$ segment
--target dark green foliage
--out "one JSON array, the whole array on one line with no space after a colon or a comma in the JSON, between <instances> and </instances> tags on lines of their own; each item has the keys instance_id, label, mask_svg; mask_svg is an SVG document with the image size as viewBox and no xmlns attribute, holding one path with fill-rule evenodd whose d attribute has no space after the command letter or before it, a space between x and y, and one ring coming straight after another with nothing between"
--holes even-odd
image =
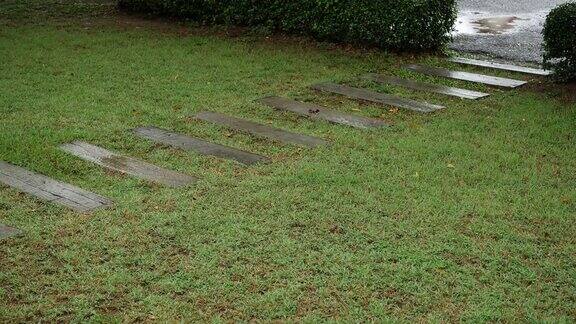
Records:
<instances>
[{"instance_id":1,"label":"dark green foliage","mask_svg":"<svg viewBox=\"0 0 576 324\"><path fill-rule=\"evenodd\" d=\"M276 31L313 36L317 39L375 46L385 49L398 50L431 50L440 48L449 41L449 34L455 19L455 0L449 0L265 0L119 0L119 7L128 10L180 17L194 20L206 24L229 24L245 26L260 26Z\"/></svg>"},{"instance_id":2,"label":"dark green foliage","mask_svg":"<svg viewBox=\"0 0 576 324\"><path fill-rule=\"evenodd\" d=\"M550 12L545 23L543 34L544 38L544 67L553 69L558 80L563 81L576 80L576 3L567 3L559 6Z\"/></svg>"}]
</instances>

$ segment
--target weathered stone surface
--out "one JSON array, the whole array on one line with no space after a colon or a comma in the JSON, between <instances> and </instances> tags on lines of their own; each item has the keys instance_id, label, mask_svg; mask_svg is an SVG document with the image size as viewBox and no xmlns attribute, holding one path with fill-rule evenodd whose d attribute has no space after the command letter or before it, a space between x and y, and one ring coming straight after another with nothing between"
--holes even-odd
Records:
<instances>
[{"instance_id":1,"label":"weathered stone surface","mask_svg":"<svg viewBox=\"0 0 576 324\"><path fill-rule=\"evenodd\" d=\"M154 127L142 127L134 129L134 133L139 136L161 144L169 145L173 147L188 151L192 151L202 155L206 155L233 160L248 165L259 163L268 163L271 161L266 157L230 147L210 142L197 138L172 132L162 129Z\"/></svg>"},{"instance_id":2,"label":"weathered stone surface","mask_svg":"<svg viewBox=\"0 0 576 324\"><path fill-rule=\"evenodd\" d=\"M20 230L9 226L3 225L5 224L0 224L0 240L19 235L22 233Z\"/></svg>"},{"instance_id":3,"label":"weathered stone surface","mask_svg":"<svg viewBox=\"0 0 576 324\"><path fill-rule=\"evenodd\" d=\"M459 71L454 71L441 68L436 68L414 64L406 66L408 69L417 72L429 75L449 78L459 80L474 82L494 86L506 88L515 88L526 84L527 82L519 80L498 77Z\"/></svg>"},{"instance_id":4,"label":"weathered stone surface","mask_svg":"<svg viewBox=\"0 0 576 324\"><path fill-rule=\"evenodd\" d=\"M470 90L426 83L390 76L371 73L364 76L365 79L384 84L390 84L404 87L410 89L421 91L425 91L447 95L467 99L477 99L489 96L489 94Z\"/></svg>"},{"instance_id":5,"label":"weathered stone surface","mask_svg":"<svg viewBox=\"0 0 576 324\"><path fill-rule=\"evenodd\" d=\"M197 181L197 178L184 174L161 168L152 164L129 157L117 154L97 146L80 141L76 141L72 143L66 144L60 146L63 150L85 160L92 162L109 169L122 173L131 175L135 177L172 187L180 187L189 185Z\"/></svg>"},{"instance_id":6,"label":"weathered stone surface","mask_svg":"<svg viewBox=\"0 0 576 324\"><path fill-rule=\"evenodd\" d=\"M552 74L552 71L542 69L519 66L486 61L471 59L460 57L450 58L449 61L456 63L481 67L497 69L502 70L522 73L543 76L548 76Z\"/></svg>"},{"instance_id":7,"label":"weathered stone surface","mask_svg":"<svg viewBox=\"0 0 576 324\"><path fill-rule=\"evenodd\" d=\"M225 126L235 130L249 133L258 136L281 142L311 147L316 147L329 144L325 140L315 137L294 133L264 125L218 113L212 112L201 112L196 115L196 118L202 120Z\"/></svg>"},{"instance_id":8,"label":"weathered stone surface","mask_svg":"<svg viewBox=\"0 0 576 324\"><path fill-rule=\"evenodd\" d=\"M439 110L444 109L445 107L402 98L397 96L390 95L376 92L364 89L357 88L331 83L315 84L311 88L315 90L328 92L343 95L347 97L376 103L396 107L402 108L422 113L430 113Z\"/></svg>"},{"instance_id":9,"label":"weathered stone surface","mask_svg":"<svg viewBox=\"0 0 576 324\"><path fill-rule=\"evenodd\" d=\"M275 109L292 112L312 119L321 120L325 120L333 123L346 125L364 129L389 126L383 121L378 119L362 117L339 112L317 105L309 103L301 102L279 97L268 97L260 100L260 102Z\"/></svg>"},{"instance_id":10,"label":"weathered stone surface","mask_svg":"<svg viewBox=\"0 0 576 324\"><path fill-rule=\"evenodd\" d=\"M63 183L5 162L0 161L0 182L21 191L32 195L42 200L62 205L80 212L87 212L99 208L106 207L112 205L112 201L99 195L84 190L69 184Z\"/></svg>"}]
</instances>

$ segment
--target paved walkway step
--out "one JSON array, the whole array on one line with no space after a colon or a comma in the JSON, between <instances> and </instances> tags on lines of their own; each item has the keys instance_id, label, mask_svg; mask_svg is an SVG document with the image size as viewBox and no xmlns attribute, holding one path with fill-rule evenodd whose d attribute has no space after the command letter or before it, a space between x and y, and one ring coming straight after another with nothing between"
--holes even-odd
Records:
<instances>
[{"instance_id":1,"label":"paved walkway step","mask_svg":"<svg viewBox=\"0 0 576 324\"><path fill-rule=\"evenodd\" d=\"M212 112L200 112L195 117L199 119L228 127L235 130L249 133L258 136L281 142L311 147L316 147L329 144L325 140L315 137L294 133L275 128L268 126L218 113Z\"/></svg>"},{"instance_id":2,"label":"paved walkway step","mask_svg":"<svg viewBox=\"0 0 576 324\"><path fill-rule=\"evenodd\" d=\"M515 88L528 83L524 81L478 74L460 71L453 71L441 68L437 68L414 64L406 66L410 70L428 75L448 78L479 83L500 87L509 88Z\"/></svg>"},{"instance_id":3,"label":"paved walkway step","mask_svg":"<svg viewBox=\"0 0 576 324\"><path fill-rule=\"evenodd\" d=\"M399 97L376 92L364 89L357 88L331 83L315 84L311 88L315 90L339 94L355 99L363 100L386 105L402 108L423 113L430 113L444 108L446 107L406 99Z\"/></svg>"},{"instance_id":4,"label":"paved walkway step","mask_svg":"<svg viewBox=\"0 0 576 324\"><path fill-rule=\"evenodd\" d=\"M467 99L477 99L489 96L489 94L470 90L426 83L390 76L381 75L381 74L370 73L362 77L365 79L384 84L390 84L404 87L410 89L421 91L425 91L447 95Z\"/></svg>"},{"instance_id":5,"label":"paved walkway step","mask_svg":"<svg viewBox=\"0 0 576 324\"><path fill-rule=\"evenodd\" d=\"M336 111L317 105L309 103L301 102L279 97L267 97L260 100L260 102L275 109L292 112L316 120L325 120L333 123L346 125L364 129L389 126L383 121L378 119L361 117L343 113Z\"/></svg>"},{"instance_id":6,"label":"paved walkway step","mask_svg":"<svg viewBox=\"0 0 576 324\"><path fill-rule=\"evenodd\" d=\"M210 142L200 139L172 132L162 129L154 127L142 127L134 129L134 133L139 136L153 141L159 143L167 145L187 151L192 151L202 155L206 155L233 160L248 165L259 163L268 163L271 161L266 157L230 147Z\"/></svg>"},{"instance_id":7,"label":"paved walkway step","mask_svg":"<svg viewBox=\"0 0 576 324\"><path fill-rule=\"evenodd\" d=\"M519 66L508 64L503 64L494 62L486 61L471 59L461 57L449 58L448 61L461 64L482 67L490 68L508 71L517 72L542 76L548 76L552 74L552 71L542 69Z\"/></svg>"},{"instance_id":8,"label":"paved walkway step","mask_svg":"<svg viewBox=\"0 0 576 324\"><path fill-rule=\"evenodd\" d=\"M0 161L0 182L21 191L32 195L42 200L47 201L65 206L79 212L88 212L98 208L108 207L113 204L111 200L90 192L84 190L69 184L63 183L5 162Z\"/></svg>"},{"instance_id":9,"label":"paved walkway step","mask_svg":"<svg viewBox=\"0 0 576 324\"><path fill-rule=\"evenodd\" d=\"M5 224L0 224L0 240L19 235L22 233L20 230L9 226L3 225Z\"/></svg>"},{"instance_id":10,"label":"paved walkway step","mask_svg":"<svg viewBox=\"0 0 576 324\"><path fill-rule=\"evenodd\" d=\"M77 141L59 146L64 150L80 158L97 164L103 167L139 178L172 187L184 187L199 180L195 177L165 169L159 167L133 158L117 154L102 148L85 142Z\"/></svg>"}]
</instances>

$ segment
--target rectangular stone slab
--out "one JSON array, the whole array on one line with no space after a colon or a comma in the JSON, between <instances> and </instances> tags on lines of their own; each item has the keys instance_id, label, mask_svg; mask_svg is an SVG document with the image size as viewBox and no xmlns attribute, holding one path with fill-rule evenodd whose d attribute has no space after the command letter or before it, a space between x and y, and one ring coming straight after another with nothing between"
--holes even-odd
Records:
<instances>
[{"instance_id":1,"label":"rectangular stone slab","mask_svg":"<svg viewBox=\"0 0 576 324\"><path fill-rule=\"evenodd\" d=\"M502 70L536 75L543 76L548 76L552 74L552 71L542 69L519 66L508 64L504 64L493 62L471 59L459 57L447 59L450 61L456 63L467 65L497 69Z\"/></svg>"},{"instance_id":2,"label":"rectangular stone slab","mask_svg":"<svg viewBox=\"0 0 576 324\"><path fill-rule=\"evenodd\" d=\"M79 212L88 212L98 208L107 207L113 205L112 201L99 195L84 190L69 184L63 183L2 161L0 161L0 182L21 191L32 195L42 200L65 206Z\"/></svg>"},{"instance_id":3,"label":"rectangular stone slab","mask_svg":"<svg viewBox=\"0 0 576 324\"><path fill-rule=\"evenodd\" d=\"M78 141L61 145L60 148L65 151L80 158L97 164L103 167L122 173L131 175L138 178L172 187L182 187L196 182L198 178L184 174L161 168L155 165L129 157L117 154L100 147L84 142Z\"/></svg>"},{"instance_id":4,"label":"rectangular stone slab","mask_svg":"<svg viewBox=\"0 0 576 324\"><path fill-rule=\"evenodd\" d=\"M240 150L210 142L200 139L172 132L162 129L154 127L142 127L134 129L134 133L139 136L153 141L159 143L188 151L192 151L199 154L213 156L226 159L230 159L248 165L259 163L268 163L271 161L266 157L241 150Z\"/></svg>"},{"instance_id":5,"label":"rectangular stone slab","mask_svg":"<svg viewBox=\"0 0 576 324\"><path fill-rule=\"evenodd\" d=\"M295 133L290 132L268 126L218 113L210 112L201 112L196 115L198 119L228 127L235 130L249 133L258 136L281 142L311 147L319 147L317 146L327 145L327 142L319 138Z\"/></svg>"},{"instance_id":6,"label":"rectangular stone slab","mask_svg":"<svg viewBox=\"0 0 576 324\"><path fill-rule=\"evenodd\" d=\"M311 88L315 90L339 94L350 98L362 100L390 106L398 107L422 113L429 113L446 108L445 107L416 101L394 96L363 89L357 88L331 83L315 84Z\"/></svg>"},{"instance_id":7,"label":"rectangular stone slab","mask_svg":"<svg viewBox=\"0 0 576 324\"><path fill-rule=\"evenodd\" d=\"M378 119L361 117L343 113L336 111L317 105L309 103L301 102L279 97L267 97L260 100L260 102L278 110L289 111L313 119L325 120L333 123L346 125L362 129L389 126L383 121Z\"/></svg>"},{"instance_id":8,"label":"rectangular stone slab","mask_svg":"<svg viewBox=\"0 0 576 324\"><path fill-rule=\"evenodd\" d=\"M372 74L367 74L362 78L384 84L390 84L404 87L410 89L421 91L425 91L447 95L467 99L477 99L489 96L489 94L470 90L426 83L390 76L371 73Z\"/></svg>"},{"instance_id":9,"label":"rectangular stone slab","mask_svg":"<svg viewBox=\"0 0 576 324\"><path fill-rule=\"evenodd\" d=\"M414 64L415 65L408 65L407 69L428 75L448 78L479 83L494 86L508 88L515 88L528 83L524 81L478 74L460 71L453 71L440 68L436 68Z\"/></svg>"},{"instance_id":10,"label":"rectangular stone slab","mask_svg":"<svg viewBox=\"0 0 576 324\"><path fill-rule=\"evenodd\" d=\"M20 230L9 226L3 225L5 224L0 224L0 240L19 235L22 233Z\"/></svg>"}]
</instances>

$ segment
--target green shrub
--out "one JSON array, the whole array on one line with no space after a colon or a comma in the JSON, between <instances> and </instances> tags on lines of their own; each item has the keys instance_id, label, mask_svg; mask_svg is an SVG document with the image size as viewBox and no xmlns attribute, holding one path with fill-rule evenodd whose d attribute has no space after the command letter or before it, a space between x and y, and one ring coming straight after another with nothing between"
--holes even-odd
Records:
<instances>
[{"instance_id":1,"label":"green shrub","mask_svg":"<svg viewBox=\"0 0 576 324\"><path fill-rule=\"evenodd\" d=\"M450 39L449 35L455 19L455 0L119 0L119 6L125 10L142 12L186 18L205 24L222 24L264 27L273 31L312 36L320 40L342 42L367 45L393 50L434 50L443 47Z\"/></svg>"},{"instance_id":2,"label":"green shrub","mask_svg":"<svg viewBox=\"0 0 576 324\"><path fill-rule=\"evenodd\" d=\"M557 7L551 11L546 20L543 32L544 42L544 67L553 70L557 79L561 81L565 81L576 80L576 3L567 3Z\"/></svg>"}]
</instances>

